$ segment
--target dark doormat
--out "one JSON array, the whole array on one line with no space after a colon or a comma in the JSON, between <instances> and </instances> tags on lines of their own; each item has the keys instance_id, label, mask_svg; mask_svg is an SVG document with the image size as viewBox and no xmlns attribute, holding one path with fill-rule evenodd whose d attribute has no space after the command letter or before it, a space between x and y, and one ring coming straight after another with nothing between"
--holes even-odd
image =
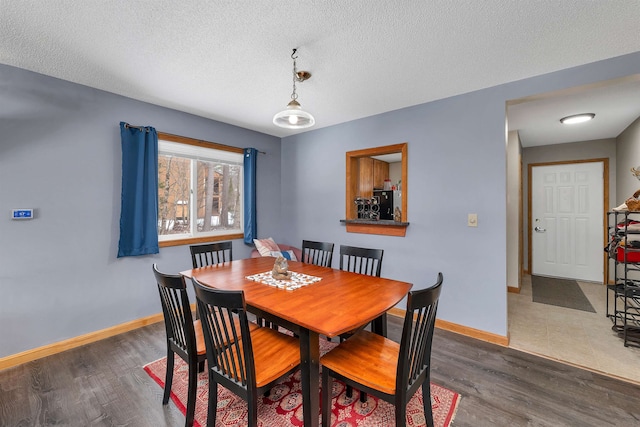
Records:
<instances>
[{"instance_id":1,"label":"dark doormat","mask_svg":"<svg viewBox=\"0 0 640 427\"><path fill-rule=\"evenodd\" d=\"M591 304L575 280L554 278L531 275L533 302L541 303L590 312L595 313L596 311Z\"/></svg>"}]
</instances>

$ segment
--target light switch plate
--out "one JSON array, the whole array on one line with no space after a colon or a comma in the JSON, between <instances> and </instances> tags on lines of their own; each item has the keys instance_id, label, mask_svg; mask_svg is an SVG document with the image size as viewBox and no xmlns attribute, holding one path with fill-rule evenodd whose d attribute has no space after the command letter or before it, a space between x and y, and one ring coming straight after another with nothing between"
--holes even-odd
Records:
<instances>
[{"instance_id":1,"label":"light switch plate","mask_svg":"<svg viewBox=\"0 0 640 427\"><path fill-rule=\"evenodd\" d=\"M473 213L469 213L468 216L468 226L471 227L477 227L477 214Z\"/></svg>"}]
</instances>

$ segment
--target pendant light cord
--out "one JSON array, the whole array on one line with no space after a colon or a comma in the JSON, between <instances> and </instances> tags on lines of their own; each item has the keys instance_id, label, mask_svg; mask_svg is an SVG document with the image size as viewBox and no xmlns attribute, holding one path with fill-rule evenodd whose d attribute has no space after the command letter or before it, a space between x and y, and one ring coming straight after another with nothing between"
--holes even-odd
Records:
<instances>
[{"instance_id":1,"label":"pendant light cord","mask_svg":"<svg viewBox=\"0 0 640 427\"><path fill-rule=\"evenodd\" d=\"M296 81L298 80L296 62L297 56L293 56L296 54L297 51L294 47L291 57L293 61L293 91L291 97L292 100L296 100L298 96L296 92Z\"/></svg>"}]
</instances>

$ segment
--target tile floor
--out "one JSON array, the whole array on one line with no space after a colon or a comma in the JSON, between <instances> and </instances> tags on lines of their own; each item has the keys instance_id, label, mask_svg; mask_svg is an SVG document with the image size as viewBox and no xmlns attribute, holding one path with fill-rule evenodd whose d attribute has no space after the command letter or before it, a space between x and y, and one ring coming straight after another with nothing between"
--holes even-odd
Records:
<instances>
[{"instance_id":1,"label":"tile floor","mask_svg":"<svg viewBox=\"0 0 640 427\"><path fill-rule=\"evenodd\" d=\"M631 346L624 347L622 339L611 329L612 323L606 316L606 292L602 283L578 282L581 288L597 312L593 313L532 302L531 278L528 274L522 278L522 288L520 294L508 293L509 347L559 360L600 372L627 379L640 384L640 348Z\"/></svg>"}]
</instances>

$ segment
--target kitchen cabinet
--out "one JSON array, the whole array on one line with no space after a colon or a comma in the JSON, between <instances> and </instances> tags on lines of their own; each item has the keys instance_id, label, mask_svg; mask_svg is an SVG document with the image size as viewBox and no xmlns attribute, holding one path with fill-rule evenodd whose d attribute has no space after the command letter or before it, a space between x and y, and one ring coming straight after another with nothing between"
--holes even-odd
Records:
<instances>
[{"instance_id":1,"label":"kitchen cabinet","mask_svg":"<svg viewBox=\"0 0 640 427\"><path fill-rule=\"evenodd\" d=\"M358 174L359 178L358 183L358 196L364 198L371 198L373 195L373 189L380 190L384 188L384 181L389 178L389 163L369 157L363 157L358 159Z\"/></svg>"},{"instance_id":2,"label":"kitchen cabinet","mask_svg":"<svg viewBox=\"0 0 640 427\"><path fill-rule=\"evenodd\" d=\"M373 159L373 190L384 190L384 181L389 178L389 163L377 159Z\"/></svg>"}]
</instances>

